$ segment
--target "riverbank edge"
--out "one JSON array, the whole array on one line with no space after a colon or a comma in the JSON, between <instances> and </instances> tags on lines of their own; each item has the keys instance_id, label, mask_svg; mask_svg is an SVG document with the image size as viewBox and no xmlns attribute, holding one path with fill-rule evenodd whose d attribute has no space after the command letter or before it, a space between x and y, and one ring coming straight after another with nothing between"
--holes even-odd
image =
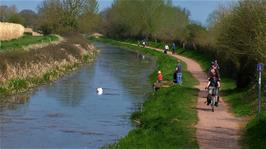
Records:
<instances>
[{"instance_id":1,"label":"riverbank edge","mask_svg":"<svg viewBox=\"0 0 266 149\"><path fill-rule=\"evenodd\" d=\"M241 89L237 89L234 79L228 77L222 76L222 88L221 92L224 100L229 103L230 107L230 111L236 116L241 119L242 123L240 127L241 127L241 137L239 141L242 148L251 148L266 149L266 142L264 141L266 138L266 130L263 129L266 123L266 111L261 111L260 118L259 120L256 115L257 114L254 110L254 102L256 106L257 101L256 100L252 103L248 100L244 100L248 98L252 99L256 99L254 98L256 91L252 91L252 88ZM178 48L176 52L181 55L192 59L198 62L207 73L207 71L212 60L211 58L197 51L188 49ZM154 47L163 49L164 45L160 43L151 43L150 47ZM122 41L134 44L138 44L137 40L124 40Z\"/></svg>"},{"instance_id":2,"label":"riverbank edge","mask_svg":"<svg viewBox=\"0 0 266 149\"><path fill-rule=\"evenodd\" d=\"M38 75L33 75L26 71L22 72L24 76L13 75L16 76L10 79L6 79L4 83L1 83L0 90L0 102L9 102L5 100L8 97L27 92L42 85L48 84L53 82L57 80L80 67L84 64L90 63L94 60L96 56L99 51L95 47L88 43L87 47L83 47L78 43L74 43L71 50L81 52L79 57L69 54L59 60L42 62L38 63L34 63L29 67L32 69L36 67L41 67L41 70ZM61 50L67 45L60 45L61 41L55 44L58 46L55 50ZM53 43L40 48L45 48L49 46L54 47L56 45ZM22 66L21 68L14 66L15 69L22 69L19 71L23 71ZM24 51L22 52L25 53L29 52L32 50ZM49 60L49 55L54 54L49 52L48 58ZM46 67L52 65L50 69ZM2 79L5 76L1 75ZM37 48L33 50L38 50L38 48ZM21 54L19 52L15 54ZM12 64L7 64L8 66ZM88 41L85 38L83 39ZM68 41L63 41L66 42Z\"/></svg>"},{"instance_id":3,"label":"riverbank edge","mask_svg":"<svg viewBox=\"0 0 266 149\"><path fill-rule=\"evenodd\" d=\"M151 148L199 148L196 139L196 130L194 126L197 122L196 104L198 91L193 88L198 82L191 74L186 71L186 66L183 62L184 70L184 82L182 86L175 85L169 88L164 88L155 93L150 94L145 101L139 111L134 112L131 116L131 119L139 126L129 132L127 136L121 138L115 143L111 145L105 146L105 148L144 148L142 147ZM123 48L129 49L153 56L156 59L157 67L150 77L150 82L152 83L156 80L157 70L161 69L167 80L172 80L172 72L176 64L176 59L159 52L146 48L142 48L121 43L121 42L110 39L97 38L99 39L92 39L90 40L106 43Z\"/></svg>"}]
</instances>

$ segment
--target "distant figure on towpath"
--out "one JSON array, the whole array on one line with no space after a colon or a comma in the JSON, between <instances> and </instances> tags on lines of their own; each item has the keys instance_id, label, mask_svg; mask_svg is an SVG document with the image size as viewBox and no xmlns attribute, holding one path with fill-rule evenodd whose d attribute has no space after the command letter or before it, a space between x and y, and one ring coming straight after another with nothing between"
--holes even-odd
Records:
<instances>
[{"instance_id":1,"label":"distant figure on towpath","mask_svg":"<svg viewBox=\"0 0 266 149\"><path fill-rule=\"evenodd\" d=\"M176 54L176 44L174 42L172 45L172 54Z\"/></svg>"},{"instance_id":2,"label":"distant figure on towpath","mask_svg":"<svg viewBox=\"0 0 266 149\"><path fill-rule=\"evenodd\" d=\"M164 48L164 53L167 54L168 49L169 51L169 46L166 44Z\"/></svg>"},{"instance_id":3,"label":"distant figure on towpath","mask_svg":"<svg viewBox=\"0 0 266 149\"><path fill-rule=\"evenodd\" d=\"M178 84L182 84L182 66L180 61L178 59L178 63L176 67L176 76L177 74L176 79L176 83Z\"/></svg>"}]
</instances>

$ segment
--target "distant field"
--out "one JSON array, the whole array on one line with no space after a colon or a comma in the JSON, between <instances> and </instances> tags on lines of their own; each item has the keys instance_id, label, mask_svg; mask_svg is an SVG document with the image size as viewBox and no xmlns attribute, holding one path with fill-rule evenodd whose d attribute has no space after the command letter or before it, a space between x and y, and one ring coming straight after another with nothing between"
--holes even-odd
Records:
<instances>
[{"instance_id":1,"label":"distant field","mask_svg":"<svg viewBox=\"0 0 266 149\"><path fill-rule=\"evenodd\" d=\"M14 49L18 49L23 47L26 46L33 44L43 43L47 43L58 40L58 37L54 35L40 36L23 35L23 36L17 39L15 39L7 41L1 41L0 45L0 49L1 51L3 50Z\"/></svg>"}]
</instances>

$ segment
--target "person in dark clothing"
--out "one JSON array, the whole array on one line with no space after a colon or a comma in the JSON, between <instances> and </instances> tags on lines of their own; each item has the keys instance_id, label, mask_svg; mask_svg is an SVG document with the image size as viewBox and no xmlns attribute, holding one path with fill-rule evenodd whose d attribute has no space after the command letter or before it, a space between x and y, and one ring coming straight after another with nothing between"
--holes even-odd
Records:
<instances>
[{"instance_id":1,"label":"person in dark clothing","mask_svg":"<svg viewBox=\"0 0 266 149\"><path fill-rule=\"evenodd\" d=\"M173 74L173 82L176 83L177 83L177 71L175 70Z\"/></svg>"},{"instance_id":2,"label":"person in dark clothing","mask_svg":"<svg viewBox=\"0 0 266 149\"><path fill-rule=\"evenodd\" d=\"M176 54L176 44L174 42L172 45L172 54Z\"/></svg>"},{"instance_id":3,"label":"person in dark clothing","mask_svg":"<svg viewBox=\"0 0 266 149\"><path fill-rule=\"evenodd\" d=\"M219 80L220 81L221 80L219 71L217 65L216 66L215 62L212 62L208 72L208 78L210 78L214 76L215 74L215 78L216 76ZM210 72L213 70L216 72L214 73Z\"/></svg>"},{"instance_id":4,"label":"person in dark clothing","mask_svg":"<svg viewBox=\"0 0 266 149\"><path fill-rule=\"evenodd\" d=\"M177 84L182 84L182 66L179 60L178 63L176 67L176 72L177 78L176 76L177 79L176 80Z\"/></svg>"}]
</instances>

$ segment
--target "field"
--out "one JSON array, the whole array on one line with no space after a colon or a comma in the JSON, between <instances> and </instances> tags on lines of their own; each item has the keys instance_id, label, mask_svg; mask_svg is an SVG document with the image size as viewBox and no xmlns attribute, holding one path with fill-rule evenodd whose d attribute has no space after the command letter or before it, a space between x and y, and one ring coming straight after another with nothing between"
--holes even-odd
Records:
<instances>
[{"instance_id":1,"label":"field","mask_svg":"<svg viewBox=\"0 0 266 149\"><path fill-rule=\"evenodd\" d=\"M16 39L22 36L23 36L24 31L25 29L22 25L18 24L10 23L4 23L0 22L0 41L10 40L12 39Z\"/></svg>"},{"instance_id":2,"label":"field","mask_svg":"<svg viewBox=\"0 0 266 149\"><path fill-rule=\"evenodd\" d=\"M6 50L14 49L18 49L34 44L40 44L47 43L58 40L58 37L54 35L40 36L33 36L29 35L25 35L21 37L20 38L7 41L1 41L0 45L0 49L1 51Z\"/></svg>"}]
</instances>

